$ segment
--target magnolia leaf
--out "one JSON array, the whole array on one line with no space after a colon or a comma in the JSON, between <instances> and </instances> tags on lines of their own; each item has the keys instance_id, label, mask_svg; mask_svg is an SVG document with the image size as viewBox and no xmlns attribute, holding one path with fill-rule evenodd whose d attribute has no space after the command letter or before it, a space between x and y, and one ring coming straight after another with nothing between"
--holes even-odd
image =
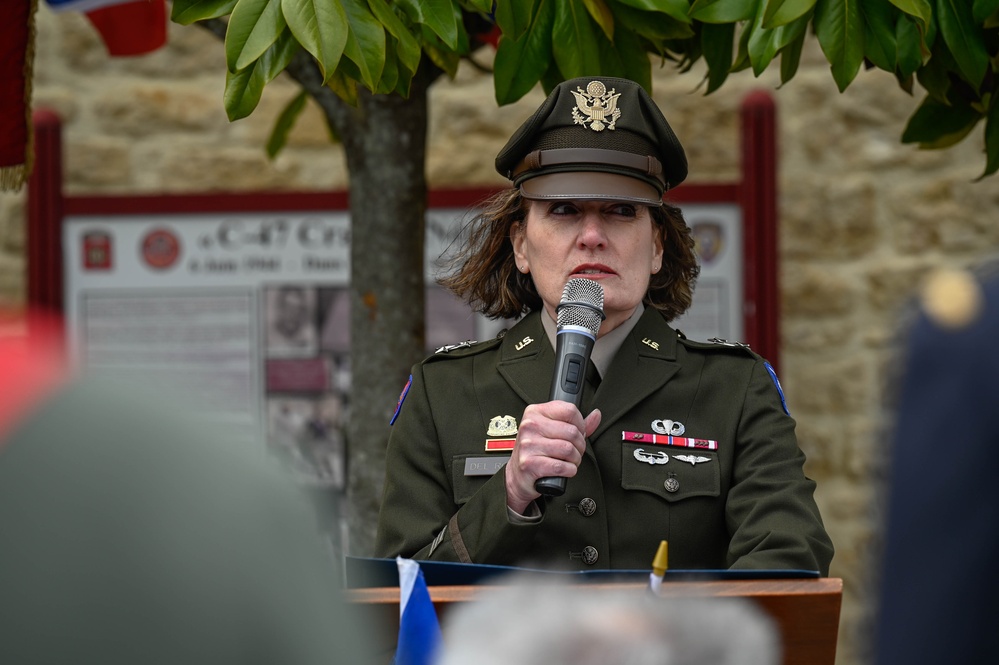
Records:
<instances>
[{"instance_id":1,"label":"magnolia leaf","mask_svg":"<svg viewBox=\"0 0 999 665\"><path fill-rule=\"evenodd\" d=\"M230 14L238 0L173 0L171 10L171 20L181 25L189 25L198 21L216 18Z\"/></svg>"},{"instance_id":2,"label":"magnolia leaf","mask_svg":"<svg viewBox=\"0 0 999 665\"><path fill-rule=\"evenodd\" d=\"M719 88L727 78L732 63L735 25L734 23L719 24L710 24L706 23L701 26L701 48L708 67L706 94L710 94Z\"/></svg>"},{"instance_id":3,"label":"magnolia leaf","mask_svg":"<svg viewBox=\"0 0 999 665\"><path fill-rule=\"evenodd\" d=\"M766 0L766 6L763 17L763 27L769 29L785 25L799 18L808 12L814 7L816 0Z\"/></svg>"},{"instance_id":4,"label":"magnolia leaf","mask_svg":"<svg viewBox=\"0 0 999 665\"><path fill-rule=\"evenodd\" d=\"M689 16L694 19L707 23L730 23L749 19L753 17L757 8L758 0L695 0L690 9Z\"/></svg>"},{"instance_id":5,"label":"magnolia leaf","mask_svg":"<svg viewBox=\"0 0 999 665\"><path fill-rule=\"evenodd\" d=\"M358 107L359 99L357 88L357 79L352 77L343 71L339 67L325 84L325 85L337 95L341 100L354 107Z\"/></svg>"},{"instance_id":6,"label":"magnolia leaf","mask_svg":"<svg viewBox=\"0 0 999 665\"><path fill-rule=\"evenodd\" d=\"M377 20L381 22L387 32L397 40L396 49L399 61L405 69L411 73L415 73L420 61L421 53L420 44L409 29L405 26L394 10L383 0L369 0L369 6Z\"/></svg>"},{"instance_id":7,"label":"magnolia leaf","mask_svg":"<svg viewBox=\"0 0 999 665\"><path fill-rule=\"evenodd\" d=\"M663 43L667 40L683 40L696 36L689 20L680 21L671 17L640 10L633 7L617 4L614 8L615 16L619 25L647 39L660 54L667 49Z\"/></svg>"},{"instance_id":8,"label":"magnolia leaf","mask_svg":"<svg viewBox=\"0 0 999 665\"><path fill-rule=\"evenodd\" d=\"M604 0L583 0L584 5L593 19L602 30L607 39L613 41L615 28L614 27L614 17L609 8Z\"/></svg>"},{"instance_id":9,"label":"magnolia leaf","mask_svg":"<svg viewBox=\"0 0 999 665\"><path fill-rule=\"evenodd\" d=\"M225 52L228 70L233 72L243 69L262 55L276 40L287 25L281 10L281 0L239 0L233 11L228 23L225 39Z\"/></svg>"},{"instance_id":10,"label":"magnolia leaf","mask_svg":"<svg viewBox=\"0 0 999 665\"><path fill-rule=\"evenodd\" d=\"M800 61L807 32L801 33L798 37L782 49L780 53L781 59L780 73L781 75L781 85L785 84L791 80L797 72Z\"/></svg>"},{"instance_id":11,"label":"magnolia leaf","mask_svg":"<svg viewBox=\"0 0 999 665\"><path fill-rule=\"evenodd\" d=\"M779 51L806 31L808 24L811 19L811 14L807 13L788 24L772 29L764 29L763 24L762 10L756 20L754 29L747 46L750 60L754 73L758 77L764 72Z\"/></svg>"},{"instance_id":12,"label":"magnolia leaf","mask_svg":"<svg viewBox=\"0 0 999 665\"><path fill-rule=\"evenodd\" d=\"M348 41L345 45L343 54L356 64L361 75L361 82L370 90L375 91L384 68L386 54L385 31L381 23L370 13L366 0L340 0L346 14L349 27Z\"/></svg>"},{"instance_id":13,"label":"magnolia leaf","mask_svg":"<svg viewBox=\"0 0 999 665\"><path fill-rule=\"evenodd\" d=\"M928 26L932 23L933 11L929 0L890 0L891 3L905 13L915 18L921 30L925 32Z\"/></svg>"},{"instance_id":14,"label":"magnolia leaf","mask_svg":"<svg viewBox=\"0 0 999 665\"><path fill-rule=\"evenodd\" d=\"M397 89L399 83L400 71L399 60L396 54L395 44L395 40L390 37L385 40L384 65L376 89L373 91L377 94L390 94Z\"/></svg>"},{"instance_id":15,"label":"magnolia leaf","mask_svg":"<svg viewBox=\"0 0 999 665\"><path fill-rule=\"evenodd\" d=\"M864 58L864 20L855 0L818 0L815 9L815 31L821 48L831 66L833 77L840 91L844 91L857 75Z\"/></svg>"},{"instance_id":16,"label":"magnolia leaf","mask_svg":"<svg viewBox=\"0 0 999 665\"><path fill-rule=\"evenodd\" d=\"M901 80L907 80L923 65L922 39L916 21L909 16L904 15L899 17L896 27L897 65L897 71Z\"/></svg>"},{"instance_id":17,"label":"magnolia leaf","mask_svg":"<svg viewBox=\"0 0 999 665\"><path fill-rule=\"evenodd\" d=\"M347 41L349 31L346 13L341 3L324 0L282 0L282 10L289 27L297 40L317 61L323 76L324 82L328 81L338 64Z\"/></svg>"},{"instance_id":18,"label":"magnolia leaf","mask_svg":"<svg viewBox=\"0 0 999 665\"><path fill-rule=\"evenodd\" d=\"M938 0L940 34L957 63L959 70L963 76L976 90L982 85L985 74L989 67L989 56L987 52L981 28L975 23L968 0Z\"/></svg>"},{"instance_id":19,"label":"magnolia leaf","mask_svg":"<svg viewBox=\"0 0 999 665\"><path fill-rule=\"evenodd\" d=\"M396 0L399 5L415 23L421 24L427 27L440 38L445 46L452 51L458 51L458 23L454 5L451 0Z\"/></svg>"},{"instance_id":20,"label":"magnolia leaf","mask_svg":"<svg viewBox=\"0 0 999 665\"><path fill-rule=\"evenodd\" d=\"M973 5L972 14L976 23L983 24L991 17L999 12L999 0L974 0Z\"/></svg>"},{"instance_id":21,"label":"magnolia leaf","mask_svg":"<svg viewBox=\"0 0 999 665\"><path fill-rule=\"evenodd\" d=\"M580 76L596 74L603 71L600 56L592 46L597 41L597 34L586 10L580 5L574 2L562 2L556 12L552 35L553 55L559 69L566 79Z\"/></svg>"},{"instance_id":22,"label":"magnolia leaf","mask_svg":"<svg viewBox=\"0 0 999 665\"><path fill-rule=\"evenodd\" d=\"M259 59L247 67L235 73L227 71L223 99L224 107L230 121L241 119L251 114L258 104L266 81L263 63Z\"/></svg>"},{"instance_id":23,"label":"magnolia leaf","mask_svg":"<svg viewBox=\"0 0 999 665\"><path fill-rule=\"evenodd\" d=\"M896 36L896 23L899 18L899 10L891 5L880 0L863 0L860 5L865 21L865 57L880 69L889 72L894 72L896 68L898 50Z\"/></svg>"},{"instance_id":24,"label":"magnolia leaf","mask_svg":"<svg viewBox=\"0 0 999 665\"><path fill-rule=\"evenodd\" d=\"M754 23L748 23L742 29L735 58L730 69L730 73L741 71L747 69L751 66L748 50L748 44L754 30Z\"/></svg>"},{"instance_id":25,"label":"magnolia leaf","mask_svg":"<svg viewBox=\"0 0 999 665\"><path fill-rule=\"evenodd\" d=\"M987 160L986 167L979 179L986 177L995 173L999 170L999 95L993 94L986 121L984 136L986 156Z\"/></svg>"},{"instance_id":26,"label":"magnolia leaf","mask_svg":"<svg viewBox=\"0 0 999 665\"><path fill-rule=\"evenodd\" d=\"M266 152L272 160L286 144L288 136L295 123L305 106L309 95L303 90L291 100L278 117L266 144Z\"/></svg>"},{"instance_id":27,"label":"magnolia leaf","mask_svg":"<svg viewBox=\"0 0 999 665\"><path fill-rule=\"evenodd\" d=\"M423 50L430 59L432 63L447 74L452 79L456 76L458 67L460 62L460 54L445 45L437 34L432 31L428 25L421 26Z\"/></svg>"},{"instance_id":28,"label":"magnolia leaf","mask_svg":"<svg viewBox=\"0 0 999 665\"><path fill-rule=\"evenodd\" d=\"M496 4L495 19L503 36L517 41L530 27L537 9L538 0L508 0Z\"/></svg>"},{"instance_id":29,"label":"magnolia leaf","mask_svg":"<svg viewBox=\"0 0 999 665\"><path fill-rule=\"evenodd\" d=\"M690 4L689 0L617 0L618 5L626 5L640 10L649 11L665 14L679 21L690 24L691 20L689 16Z\"/></svg>"},{"instance_id":30,"label":"magnolia leaf","mask_svg":"<svg viewBox=\"0 0 999 665\"><path fill-rule=\"evenodd\" d=\"M923 149L938 149L952 146L967 136L981 118L981 114L967 105L961 106L944 104L931 97L927 97L909 120L901 138L902 143L918 143Z\"/></svg>"},{"instance_id":31,"label":"magnolia leaf","mask_svg":"<svg viewBox=\"0 0 999 665\"><path fill-rule=\"evenodd\" d=\"M493 0L464 0L465 4L472 9L486 16L492 14L494 5Z\"/></svg>"},{"instance_id":32,"label":"magnolia leaf","mask_svg":"<svg viewBox=\"0 0 999 665\"><path fill-rule=\"evenodd\" d=\"M265 82L270 82L286 69L294 56L299 51L300 46L289 30L285 29L275 42L261 57L258 61L262 66Z\"/></svg>"},{"instance_id":33,"label":"magnolia leaf","mask_svg":"<svg viewBox=\"0 0 999 665\"><path fill-rule=\"evenodd\" d=\"M530 29L521 34L520 39L510 39L505 33L499 41L494 62L494 86L496 101L501 106L518 100L528 93L542 77L552 57L552 31L557 0L541 0L537 5L537 12L531 21Z\"/></svg>"}]
</instances>

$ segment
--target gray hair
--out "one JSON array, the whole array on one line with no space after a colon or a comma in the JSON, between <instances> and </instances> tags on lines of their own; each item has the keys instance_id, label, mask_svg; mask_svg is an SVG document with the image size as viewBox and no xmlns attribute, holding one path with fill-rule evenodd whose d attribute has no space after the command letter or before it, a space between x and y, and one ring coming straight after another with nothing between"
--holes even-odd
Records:
<instances>
[{"instance_id":1,"label":"gray hair","mask_svg":"<svg viewBox=\"0 0 999 665\"><path fill-rule=\"evenodd\" d=\"M444 646L436 665L605 665L610 662L625 665L778 665L781 655L778 631L772 619L747 600L736 598L655 597L649 590L596 588L587 584L571 584L517 578L509 586L485 590L477 601L451 607L443 620Z\"/></svg>"}]
</instances>

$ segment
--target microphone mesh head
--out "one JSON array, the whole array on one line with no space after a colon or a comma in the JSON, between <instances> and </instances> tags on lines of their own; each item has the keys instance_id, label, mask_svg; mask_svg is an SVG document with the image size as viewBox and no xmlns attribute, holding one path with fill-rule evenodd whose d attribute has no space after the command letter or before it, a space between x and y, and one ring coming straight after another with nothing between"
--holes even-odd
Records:
<instances>
[{"instance_id":1,"label":"microphone mesh head","mask_svg":"<svg viewBox=\"0 0 999 665\"><path fill-rule=\"evenodd\" d=\"M557 326L560 330L563 326L578 326L588 329L595 337L603 319L604 291L602 286L594 280L583 278L574 278L569 280L564 288L561 301L557 308Z\"/></svg>"}]
</instances>

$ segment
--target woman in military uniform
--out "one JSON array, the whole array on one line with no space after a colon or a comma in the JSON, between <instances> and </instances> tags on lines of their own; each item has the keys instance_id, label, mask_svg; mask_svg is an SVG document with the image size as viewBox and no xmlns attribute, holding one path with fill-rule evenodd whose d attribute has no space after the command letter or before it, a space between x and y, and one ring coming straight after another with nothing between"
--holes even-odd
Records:
<instances>
[{"instance_id":1,"label":"woman in military uniform","mask_svg":"<svg viewBox=\"0 0 999 665\"><path fill-rule=\"evenodd\" d=\"M671 568L805 569L827 574L833 549L813 498L814 483L803 475L803 456L773 370L765 360L744 346L693 342L668 325L689 307L698 271L690 232L678 208L663 201L664 193L687 177L685 152L658 107L639 85L621 78L589 77L562 82L510 140L496 159L497 170L512 181L513 188L494 197L471 224L467 243L442 283L489 317L524 317L504 335L492 341L443 349L414 367L393 420L375 554L433 560L582 569L648 569L661 541L668 541ZM597 334L580 407L548 398L555 364L556 310L568 279L593 279L603 287L605 317ZM567 477L563 496L542 496L534 487L539 477Z\"/></svg>"}]
</instances>

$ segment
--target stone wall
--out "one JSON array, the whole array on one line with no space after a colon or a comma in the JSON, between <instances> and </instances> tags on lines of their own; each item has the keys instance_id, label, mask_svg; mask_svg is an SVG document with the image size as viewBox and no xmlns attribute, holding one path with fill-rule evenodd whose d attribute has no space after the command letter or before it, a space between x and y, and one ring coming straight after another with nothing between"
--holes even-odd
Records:
<instances>
[{"instance_id":1,"label":"stone wall","mask_svg":"<svg viewBox=\"0 0 999 665\"><path fill-rule=\"evenodd\" d=\"M882 72L863 72L845 94L838 93L816 43L810 43L796 79L780 89L774 72L755 79L748 71L731 77L722 90L706 98L697 90L698 72L680 76L668 65L656 70L654 93L688 152L692 181L727 181L739 177L738 107L745 94L756 87L771 91L777 101L779 133L779 269L781 296L781 377L811 476L818 481L817 499L837 550L831 573L845 582L838 664L866 663L881 518L878 499L891 424L892 361L899 344L906 306L923 276L935 266L971 266L994 253L999 243L997 179L973 183L984 167L980 129L948 152L920 151L899 141L905 121L918 104ZM274 118L297 90L291 82L278 81L268 87L258 110L247 120L229 124L222 108L224 60L220 41L200 28L171 26L167 49L136 59L109 59L91 26L79 15L54 16L44 6L39 9L34 106L55 108L64 119L65 179L68 193L134 193L258 189L344 189L347 175L340 148L331 144L317 108L309 106L279 158L269 162L262 148ZM543 98L538 89L514 106L496 109L491 79L466 66L455 81L441 80L432 92L428 171L431 187L504 184L492 170L492 159L516 126ZM24 192L0 195L0 309L23 306L25 299Z\"/></svg>"}]
</instances>

